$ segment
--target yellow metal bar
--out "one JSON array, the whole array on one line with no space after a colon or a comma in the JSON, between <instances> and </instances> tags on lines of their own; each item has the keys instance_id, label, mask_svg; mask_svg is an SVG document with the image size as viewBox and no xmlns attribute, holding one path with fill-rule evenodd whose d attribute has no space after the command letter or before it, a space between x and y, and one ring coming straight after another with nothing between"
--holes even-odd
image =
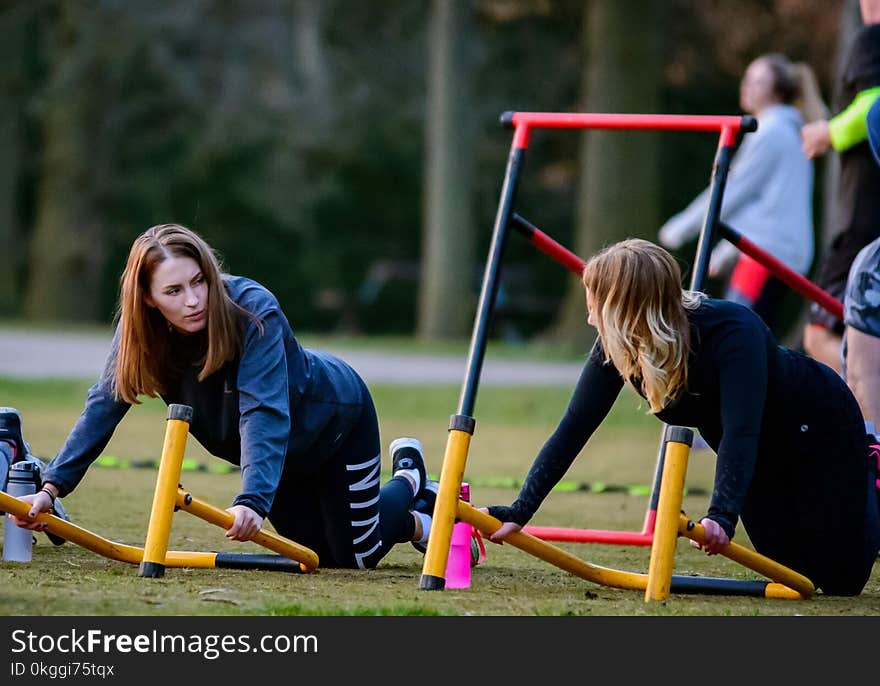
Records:
<instances>
[{"instance_id":1,"label":"yellow metal bar","mask_svg":"<svg viewBox=\"0 0 880 686\"><path fill-rule=\"evenodd\" d=\"M605 586L630 590L642 590L646 588L647 578L645 574L632 573L603 567L588 563L554 546L531 535L521 532L516 532L507 537L505 542L578 577ZM490 535L499 529L503 522L459 500L457 507L458 518L473 525L486 535Z\"/></svg>"},{"instance_id":2,"label":"yellow metal bar","mask_svg":"<svg viewBox=\"0 0 880 686\"><path fill-rule=\"evenodd\" d=\"M319 561L318 556L315 552L308 548L270 531L261 530L252 541L281 555L300 563L303 572L312 572L318 567ZM177 488L176 504L179 508L210 523L227 530L231 527L234 521L234 516L230 513L195 497L183 489Z\"/></svg>"},{"instance_id":3,"label":"yellow metal bar","mask_svg":"<svg viewBox=\"0 0 880 686\"><path fill-rule=\"evenodd\" d=\"M646 591L648 584L648 575L617 570L599 566L586 562L552 545L525 533L519 532L509 536L505 542L580 578L605 586L628 590ZM502 524L499 520L478 510L469 504L459 500L457 507L457 516L462 521L468 522L487 535L495 532ZM765 589L765 598L796 600L803 599L810 596L780 583L769 583ZM703 535L702 526L700 532L691 536L695 540ZM806 583L812 586L805 578Z\"/></svg>"},{"instance_id":4,"label":"yellow metal bar","mask_svg":"<svg viewBox=\"0 0 880 686\"><path fill-rule=\"evenodd\" d=\"M108 540L84 528L47 513L42 513L37 516L36 521L46 523L49 531L69 541L104 557L131 564L140 564L143 560L143 549L136 547ZM180 551L168 551L165 556L165 566L173 567L213 568L217 553L211 553ZM13 514L26 520L30 505L0 490L0 510Z\"/></svg>"},{"instance_id":5,"label":"yellow metal bar","mask_svg":"<svg viewBox=\"0 0 880 686\"><path fill-rule=\"evenodd\" d=\"M164 576L165 561L178 486L192 412L191 407L173 404L168 406L168 417L164 442L144 548L144 558L139 570L139 576L155 578Z\"/></svg>"},{"instance_id":6,"label":"yellow metal bar","mask_svg":"<svg viewBox=\"0 0 880 686\"><path fill-rule=\"evenodd\" d=\"M765 591L765 598L771 599L792 600L806 600L807 598L799 592L784 585L773 582L767 584Z\"/></svg>"},{"instance_id":7,"label":"yellow metal bar","mask_svg":"<svg viewBox=\"0 0 880 686\"><path fill-rule=\"evenodd\" d=\"M437 498L434 509L430 533L420 581L420 588L424 590L442 590L445 586L445 573L456 510L456 504L459 500L461 485L472 433L462 429L451 428L449 432L441 472Z\"/></svg>"},{"instance_id":8,"label":"yellow metal bar","mask_svg":"<svg viewBox=\"0 0 880 686\"><path fill-rule=\"evenodd\" d=\"M165 557L165 563L166 567L177 568L204 568L211 569L215 568L215 561L218 553L214 552L178 551L167 551Z\"/></svg>"},{"instance_id":9,"label":"yellow metal bar","mask_svg":"<svg viewBox=\"0 0 880 686\"><path fill-rule=\"evenodd\" d=\"M670 593L678 526L678 516L681 510L689 450L693 435L690 430L682 427L670 427L667 431L667 437L655 526L649 564L647 587L645 593L645 602L665 600Z\"/></svg>"},{"instance_id":10,"label":"yellow metal bar","mask_svg":"<svg viewBox=\"0 0 880 686\"><path fill-rule=\"evenodd\" d=\"M789 568L784 566L761 554L732 542L721 548L720 554L762 575L775 582L793 589L806 599L815 593L815 586L808 578ZM702 544L705 534L705 528L700 524L693 521L686 515L680 513L679 517L678 530L681 535Z\"/></svg>"}]
</instances>

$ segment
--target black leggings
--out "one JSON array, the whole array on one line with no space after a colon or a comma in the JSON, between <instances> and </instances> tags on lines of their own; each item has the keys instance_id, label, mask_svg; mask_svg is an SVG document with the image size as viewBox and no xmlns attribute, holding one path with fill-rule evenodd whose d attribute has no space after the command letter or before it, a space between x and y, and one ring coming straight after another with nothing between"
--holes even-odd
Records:
<instances>
[{"instance_id":1,"label":"black leggings","mask_svg":"<svg viewBox=\"0 0 880 686\"><path fill-rule=\"evenodd\" d=\"M338 450L313 473L304 475L293 470L285 470L268 517L278 533L312 549L318 554L320 567L374 568L394 544L411 540L416 526L410 511L413 499L411 483L402 477L393 478L380 487L381 451L377 416L370 394L365 390L365 399L359 419Z\"/></svg>"},{"instance_id":2,"label":"black leggings","mask_svg":"<svg viewBox=\"0 0 880 686\"><path fill-rule=\"evenodd\" d=\"M728 300L745 305L757 313L762 319L777 339L781 338L784 332L780 318L788 287L781 281L772 275L768 275L756 297L751 297L743 293L733 286L728 287L724 297Z\"/></svg>"},{"instance_id":3,"label":"black leggings","mask_svg":"<svg viewBox=\"0 0 880 686\"><path fill-rule=\"evenodd\" d=\"M787 407L773 417L772 437L762 440L759 459L742 514L743 525L757 551L807 576L825 593L831 595L858 595L871 575L880 544L880 492L876 485L876 466L869 462L864 424L858 405L838 375L823 365L812 363L805 381L814 388L811 394L819 402Z\"/></svg>"}]
</instances>

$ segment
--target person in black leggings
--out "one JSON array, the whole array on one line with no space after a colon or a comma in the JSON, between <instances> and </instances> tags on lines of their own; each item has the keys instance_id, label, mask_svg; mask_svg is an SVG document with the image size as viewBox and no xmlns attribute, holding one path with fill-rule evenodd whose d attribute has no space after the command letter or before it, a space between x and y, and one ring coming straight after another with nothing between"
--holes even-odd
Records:
<instances>
[{"instance_id":1,"label":"person in black leggings","mask_svg":"<svg viewBox=\"0 0 880 686\"><path fill-rule=\"evenodd\" d=\"M516 500L510 506L489 506L488 512L506 523L490 538L498 542L527 523L611 409L626 380L648 401L650 411L667 424L696 427L717 456L714 486L707 515L701 520L706 530L705 552L715 554L733 538L739 518L757 551L809 577L826 594L857 595L869 579L880 544L880 490L876 487L877 467L868 460L868 443L859 406L846 384L833 370L805 355L778 345L762 320L746 306L682 290L680 269L671 254L646 240L628 240L608 247L590 260L583 273L589 321L600 333L559 425L541 449Z\"/></svg>"},{"instance_id":2,"label":"person in black leggings","mask_svg":"<svg viewBox=\"0 0 880 686\"><path fill-rule=\"evenodd\" d=\"M821 156L832 150L839 152L839 184L830 233L833 237L826 253L822 258L815 280L820 287L838 300L844 299L848 274L859 251L880 235L880 168L874 163L866 136L866 115L873 102L880 98L880 0L860 0L860 10L863 23L850 44L844 68L839 78L838 100L835 104L835 115L829 120L824 119L806 124L801 131L803 152L811 159ZM845 323L814 303L810 307L802 345L807 353L836 370L841 371L841 349Z\"/></svg>"},{"instance_id":3,"label":"person in black leggings","mask_svg":"<svg viewBox=\"0 0 880 686\"><path fill-rule=\"evenodd\" d=\"M415 522L407 513L415 508L412 484L398 476L389 480L380 488L381 449L378 421L375 408L365 385L361 382L364 400L352 429L333 456L312 469L304 469L295 463L282 474L273 505L268 517L278 531L315 551L321 560L321 566L373 568L396 543L414 540ZM416 439L399 439L391 444L391 455L422 450Z\"/></svg>"},{"instance_id":4,"label":"person in black leggings","mask_svg":"<svg viewBox=\"0 0 880 686\"><path fill-rule=\"evenodd\" d=\"M89 390L84 409L63 446L46 468L39 493L21 498L32 504L28 519L14 519L18 525L37 531L46 527L34 518L76 487L139 396L160 397L167 403L189 405L193 411L190 432L208 452L241 467L241 489L228 509L235 519L226 536L239 542L253 539L267 517L280 534L316 551L323 567L373 568L396 543L410 541L423 546L430 531L433 496L418 439L401 438L391 442L392 478L380 488L381 454L377 416L368 388L354 369L336 356L300 346L276 297L262 285L245 277L223 274L211 248L197 233L175 223L153 226L134 240L121 281L118 323L103 374Z\"/></svg>"}]
</instances>

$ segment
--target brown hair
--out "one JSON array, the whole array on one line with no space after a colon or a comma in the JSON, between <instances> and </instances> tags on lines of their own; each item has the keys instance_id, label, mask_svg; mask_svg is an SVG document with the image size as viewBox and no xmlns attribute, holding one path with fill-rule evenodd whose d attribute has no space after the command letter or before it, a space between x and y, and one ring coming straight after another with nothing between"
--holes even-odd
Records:
<instances>
[{"instance_id":1,"label":"brown hair","mask_svg":"<svg viewBox=\"0 0 880 686\"><path fill-rule=\"evenodd\" d=\"M778 53L768 53L758 58L768 66L773 77L773 90L782 103L794 105L800 112L805 123L826 118L829 110L822 99L815 73L809 65L803 62L793 63L785 55Z\"/></svg>"},{"instance_id":2,"label":"brown hair","mask_svg":"<svg viewBox=\"0 0 880 686\"><path fill-rule=\"evenodd\" d=\"M166 374L170 365L169 325L158 309L146 306L145 298L150 292L151 280L157 266L169 257L189 257L197 263L205 279L208 291L207 301L207 350L203 366L198 377L201 381L240 353L242 345L242 316L253 316L231 300L224 286L219 260L208 244L192 230L177 224L163 224L150 227L134 241L129 253L126 266L120 280L120 292L116 318L121 323L113 383L116 398L135 405L140 394L155 397L163 391Z\"/></svg>"},{"instance_id":3,"label":"brown hair","mask_svg":"<svg viewBox=\"0 0 880 686\"><path fill-rule=\"evenodd\" d=\"M680 395L687 385L687 360L690 349L690 329L685 310L696 308L703 294L682 290L681 273L677 262L668 252L651 242L639 239L628 239L605 248L589 260L583 272L583 284L590 294L595 307L594 316L607 361L611 361L623 378L638 385L649 403L651 412L657 412Z\"/></svg>"}]
</instances>

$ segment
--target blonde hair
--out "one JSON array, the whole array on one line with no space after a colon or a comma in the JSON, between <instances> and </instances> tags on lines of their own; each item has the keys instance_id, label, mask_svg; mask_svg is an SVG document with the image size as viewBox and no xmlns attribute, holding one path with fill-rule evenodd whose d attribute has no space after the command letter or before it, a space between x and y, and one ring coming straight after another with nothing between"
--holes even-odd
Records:
<instances>
[{"instance_id":1,"label":"blonde hair","mask_svg":"<svg viewBox=\"0 0 880 686\"><path fill-rule=\"evenodd\" d=\"M680 395L687 386L687 365L690 348L690 328L685 310L697 308L703 296L699 293L682 290L681 273L677 262L668 252L651 242L639 239L628 239L605 248L588 261L583 272L583 281L595 308L593 312L606 360L612 362L622 377L637 386L649 403L650 411L656 413Z\"/></svg>"},{"instance_id":2,"label":"blonde hair","mask_svg":"<svg viewBox=\"0 0 880 686\"><path fill-rule=\"evenodd\" d=\"M116 318L120 325L120 334L112 382L116 398L137 405L139 395L155 397L164 390L167 373L171 363L169 325L158 309L147 306L145 297L150 293L151 279L158 265L170 257L185 257L193 259L199 266L207 284L207 349L203 365L198 377L200 382L241 352L243 334L242 316L253 316L231 300L223 284L220 262L210 247L196 232L177 224L164 224L151 227L135 239L129 253L126 266L120 280L120 292Z\"/></svg>"}]
</instances>

